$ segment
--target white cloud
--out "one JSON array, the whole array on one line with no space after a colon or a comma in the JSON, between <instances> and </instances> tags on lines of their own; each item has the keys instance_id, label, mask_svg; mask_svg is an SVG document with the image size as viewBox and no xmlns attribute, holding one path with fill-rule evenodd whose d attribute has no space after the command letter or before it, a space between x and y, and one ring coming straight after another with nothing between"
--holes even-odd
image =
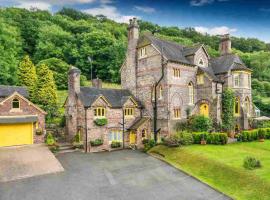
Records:
<instances>
[{"instance_id":1,"label":"white cloud","mask_svg":"<svg viewBox=\"0 0 270 200\"><path fill-rule=\"evenodd\" d=\"M196 7L203 6L209 4L211 4L215 2L215 1L220 2L225 2L230 0L191 0L190 3L191 6L198 6Z\"/></svg>"},{"instance_id":2,"label":"white cloud","mask_svg":"<svg viewBox=\"0 0 270 200\"><path fill-rule=\"evenodd\" d=\"M139 11L141 11L147 13L152 13L156 12L155 8L144 6L134 6L135 9Z\"/></svg>"},{"instance_id":3,"label":"white cloud","mask_svg":"<svg viewBox=\"0 0 270 200\"><path fill-rule=\"evenodd\" d=\"M205 27L199 26L201 27L195 27L195 29L198 33L199 32L203 34L207 34L205 33L212 35L222 35L235 32L238 30L234 28L230 28L226 26L215 27L211 28Z\"/></svg>"},{"instance_id":4,"label":"white cloud","mask_svg":"<svg viewBox=\"0 0 270 200\"><path fill-rule=\"evenodd\" d=\"M16 7L20 8L24 8L29 10L30 9L36 8L42 10L50 10L51 8L51 4L44 2L21 2L21 3L16 6Z\"/></svg>"},{"instance_id":5,"label":"white cloud","mask_svg":"<svg viewBox=\"0 0 270 200\"><path fill-rule=\"evenodd\" d=\"M103 15L117 22L124 23L128 23L129 19L130 19L134 17L140 18L139 17L130 15L123 15L118 11L116 7L104 4L99 7L93 8L82 10L82 11L95 16L96 15Z\"/></svg>"}]
</instances>

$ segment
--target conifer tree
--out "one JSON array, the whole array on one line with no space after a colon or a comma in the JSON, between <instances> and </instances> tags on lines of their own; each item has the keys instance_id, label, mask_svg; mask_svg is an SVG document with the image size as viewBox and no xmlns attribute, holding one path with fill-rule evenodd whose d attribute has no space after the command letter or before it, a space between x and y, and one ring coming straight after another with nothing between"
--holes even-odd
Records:
<instances>
[{"instance_id":1,"label":"conifer tree","mask_svg":"<svg viewBox=\"0 0 270 200\"><path fill-rule=\"evenodd\" d=\"M56 87L55 82L53 77L53 73L46 65L42 64L41 64L37 71L38 80L37 83L37 87L35 95L35 102L43 107L44 110L48 113L47 117L51 118L52 117L56 114L57 108L57 98Z\"/></svg>"},{"instance_id":2,"label":"conifer tree","mask_svg":"<svg viewBox=\"0 0 270 200\"><path fill-rule=\"evenodd\" d=\"M19 85L26 86L29 92L30 98L32 101L33 99L36 87L37 79L36 69L29 56L27 54L19 64L17 72L18 80Z\"/></svg>"}]
</instances>

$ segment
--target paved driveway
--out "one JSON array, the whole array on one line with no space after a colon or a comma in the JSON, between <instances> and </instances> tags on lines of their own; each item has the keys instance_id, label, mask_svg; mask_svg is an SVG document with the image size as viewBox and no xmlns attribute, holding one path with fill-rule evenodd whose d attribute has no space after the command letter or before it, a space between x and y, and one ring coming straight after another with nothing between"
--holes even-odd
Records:
<instances>
[{"instance_id":1,"label":"paved driveway","mask_svg":"<svg viewBox=\"0 0 270 200\"><path fill-rule=\"evenodd\" d=\"M40 175L51 173L59 172L64 170L62 166L59 162L55 157L45 145L25 145L27 146L7 147L0 147L0 182L4 182L9 181ZM0 198L1 200L1 193Z\"/></svg>"},{"instance_id":2,"label":"paved driveway","mask_svg":"<svg viewBox=\"0 0 270 200\"><path fill-rule=\"evenodd\" d=\"M58 158L65 168L65 172L61 173L43 176L35 177L7 183L0 185L0 200L16 200L20 199L27 200L50 200L54 199L61 200L151 200L195 200L199 199L204 200L218 200L229 199L221 194L163 162L138 151L124 150L125 151L110 152L93 154L75 153L70 153L59 155Z\"/></svg>"}]
</instances>

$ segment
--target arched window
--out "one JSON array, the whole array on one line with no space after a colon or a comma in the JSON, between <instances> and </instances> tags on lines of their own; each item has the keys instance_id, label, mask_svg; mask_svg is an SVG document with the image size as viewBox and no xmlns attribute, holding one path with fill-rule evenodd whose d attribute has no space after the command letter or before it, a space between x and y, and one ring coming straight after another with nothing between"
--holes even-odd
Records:
<instances>
[{"instance_id":1,"label":"arched window","mask_svg":"<svg viewBox=\"0 0 270 200\"><path fill-rule=\"evenodd\" d=\"M248 116L250 115L250 101L248 97L246 97L245 100L244 104L245 110L246 111Z\"/></svg>"},{"instance_id":2,"label":"arched window","mask_svg":"<svg viewBox=\"0 0 270 200\"><path fill-rule=\"evenodd\" d=\"M163 89L161 85L159 87L159 99L162 99L163 97Z\"/></svg>"},{"instance_id":3,"label":"arched window","mask_svg":"<svg viewBox=\"0 0 270 200\"><path fill-rule=\"evenodd\" d=\"M191 81L188 85L189 100L189 104L194 104L194 87L192 82Z\"/></svg>"},{"instance_id":4,"label":"arched window","mask_svg":"<svg viewBox=\"0 0 270 200\"><path fill-rule=\"evenodd\" d=\"M199 61L199 65L202 66L204 66L204 62L203 59L200 59Z\"/></svg>"},{"instance_id":5,"label":"arched window","mask_svg":"<svg viewBox=\"0 0 270 200\"><path fill-rule=\"evenodd\" d=\"M237 97L235 99L234 111L235 115L240 115L240 99L241 98Z\"/></svg>"},{"instance_id":6,"label":"arched window","mask_svg":"<svg viewBox=\"0 0 270 200\"><path fill-rule=\"evenodd\" d=\"M15 109L19 109L20 107L20 102L16 97L14 100L13 98L12 104L12 108Z\"/></svg>"}]
</instances>

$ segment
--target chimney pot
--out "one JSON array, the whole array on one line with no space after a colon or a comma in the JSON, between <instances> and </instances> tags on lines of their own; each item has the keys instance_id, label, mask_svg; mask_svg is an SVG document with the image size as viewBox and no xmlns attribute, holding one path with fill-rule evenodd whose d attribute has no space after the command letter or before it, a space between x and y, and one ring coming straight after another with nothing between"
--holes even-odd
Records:
<instances>
[{"instance_id":1,"label":"chimney pot","mask_svg":"<svg viewBox=\"0 0 270 200\"><path fill-rule=\"evenodd\" d=\"M92 87L100 89L102 88L102 80L98 78L94 79L92 81Z\"/></svg>"},{"instance_id":2,"label":"chimney pot","mask_svg":"<svg viewBox=\"0 0 270 200\"><path fill-rule=\"evenodd\" d=\"M230 34L225 34L219 37L222 39L220 39L219 50L220 54L222 55L226 55L231 53L231 43Z\"/></svg>"}]
</instances>

